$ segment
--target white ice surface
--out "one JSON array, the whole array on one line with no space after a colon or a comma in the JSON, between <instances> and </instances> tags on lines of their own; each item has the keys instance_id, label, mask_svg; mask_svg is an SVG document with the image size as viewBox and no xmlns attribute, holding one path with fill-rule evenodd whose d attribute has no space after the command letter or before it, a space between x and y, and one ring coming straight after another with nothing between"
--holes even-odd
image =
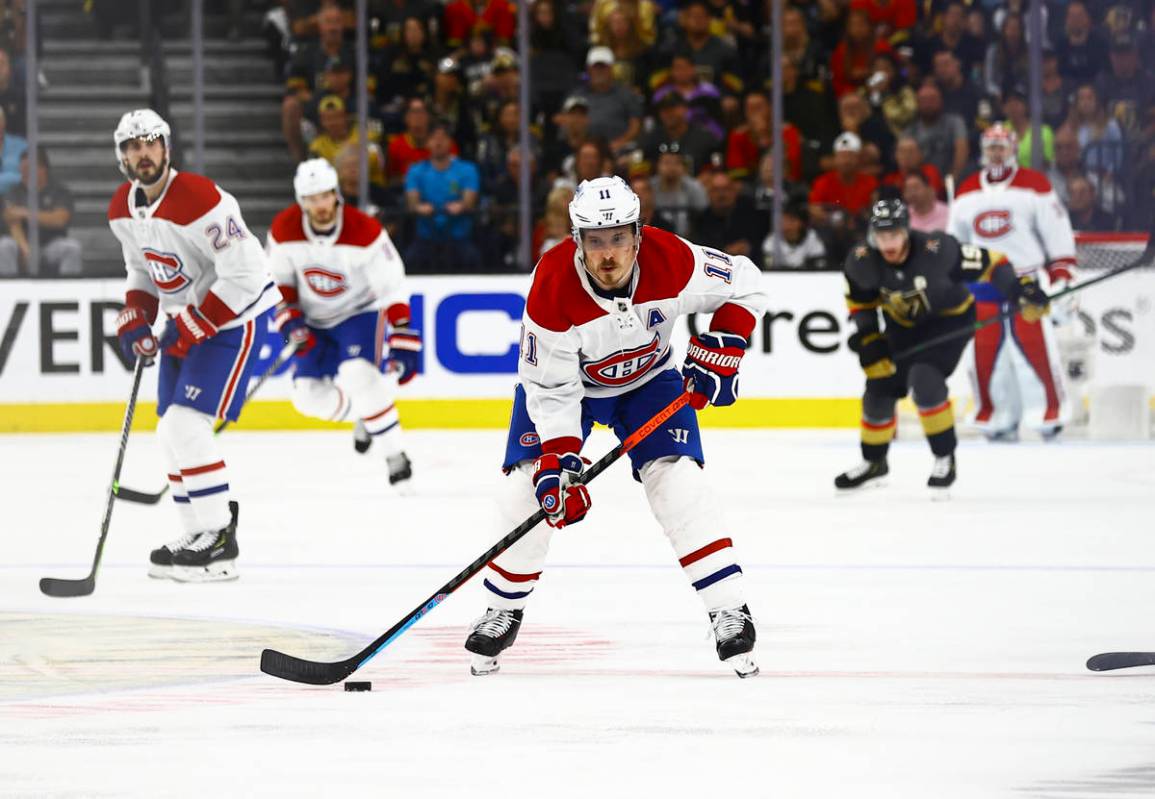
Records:
<instances>
[{"instance_id":1,"label":"white ice surface","mask_svg":"<svg viewBox=\"0 0 1155 799\"><path fill-rule=\"evenodd\" d=\"M960 450L960 477L951 503L930 503L923 486L931 460L924 443L910 438L894 446L890 486L855 497L834 497L831 477L858 459L855 432L709 431L705 432L710 477L728 509L722 532L736 541L759 631L760 678L741 681L716 660L702 612L623 463L593 483L594 510L587 521L558 535L520 637L495 677L470 678L463 631L486 604L478 580L456 593L356 675L374 682L371 694L296 685L259 674L258 654L265 645L316 658L345 658L386 629L501 536L490 521L502 432L410 433L416 495L400 498L387 488L379 459L354 456L347 433L227 433L222 439L240 509L241 580L232 584L182 585L146 578L147 551L175 534L173 508L118 504L95 595L51 600L36 590L40 576L83 577L95 543L115 436L0 436L0 796L225 796L856 797L1150 797L1155 795L1155 674L1149 669L1093 675L1082 664L1099 650L1155 649L1155 446L1027 443L1001 448L967 440ZM163 485L153 437L134 434L122 482L148 491ZM611 441L597 432L588 450L600 455Z\"/></svg>"}]
</instances>

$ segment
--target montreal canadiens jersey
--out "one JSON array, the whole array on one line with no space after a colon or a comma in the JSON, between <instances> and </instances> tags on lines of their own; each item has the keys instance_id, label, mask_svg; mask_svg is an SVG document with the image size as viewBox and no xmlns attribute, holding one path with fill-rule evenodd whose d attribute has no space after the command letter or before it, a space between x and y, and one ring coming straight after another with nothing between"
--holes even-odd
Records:
<instances>
[{"instance_id":1,"label":"montreal canadiens jersey","mask_svg":"<svg viewBox=\"0 0 1155 799\"><path fill-rule=\"evenodd\" d=\"M329 235L318 235L311 229L300 206L295 204L280 212L274 219L268 235L267 250L275 279L286 302L298 306L310 326L327 330L358 314L386 308L391 324L409 319L408 298L404 291L404 265L388 234L376 220L345 203L337 217L337 228Z\"/></svg>"},{"instance_id":2,"label":"montreal canadiens jersey","mask_svg":"<svg viewBox=\"0 0 1155 799\"><path fill-rule=\"evenodd\" d=\"M748 336L767 305L758 268L746 257L730 255L693 244L663 230L645 226L628 296L607 299L594 292L573 240L568 238L545 253L536 267L524 314L519 376L526 393L527 410L543 442L558 438L581 437L581 402L585 397L600 398L617 396L633 390L675 364L669 339L679 316L700 312L714 312L711 328Z\"/></svg>"},{"instance_id":3,"label":"montreal canadiens jersey","mask_svg":"<svg viewBox=\"0 0 1155 799\"><path fill-rule=\"evenodd\" d=\"M1075 262L1075 242L1068 215L1046 177L1038 171L1019 167L1008 180L992 183L987 180L985 171L971 176L960 186L951 210L947 231L963 243L994 249L1005 254L1018 275L1032 274L1046 266L1053 279L1072 279Z\"/></svg>"},{"instance_id":4,"label":"montreal canadiens jersey","mask_svg":"<svg viewBox=\"0 0 1155 799\"><path fill-rule=\"evenodd\" d=\"M167 185L154 203L147 204L143 189L135 182L122 184L114 194L108 209L109 226L120 241L128 275L127 290L129 303L143 305L152 317L158 300L160 309L173 316L192 304L219 329L236 328L274 306L280 299L259 241L246 227L236 199L206 177L170 169Z\"/></svg>"}]
</instances>

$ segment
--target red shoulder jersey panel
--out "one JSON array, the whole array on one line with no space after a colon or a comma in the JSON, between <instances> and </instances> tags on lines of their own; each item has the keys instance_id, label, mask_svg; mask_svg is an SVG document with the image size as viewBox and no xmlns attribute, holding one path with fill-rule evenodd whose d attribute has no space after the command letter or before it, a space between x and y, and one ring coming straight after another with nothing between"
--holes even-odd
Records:
<instances>
[{"instance_id":1,"label":"red shoulder jersey panel","mask_svg":"<svg viewBox=\"0 0 1155 799\"><path fill-rule=\"evenodd\" d=\"M1042 172L1032 169L1024 167L1020 167L1012 178L1011 183L1013 187L1032 190L1040 194L1046 194L1052 191L1052 187L1048 179Z\"/></svg>"},{"instance_id":2,"label":"red shoulder jersey panel","mask_svg":"<svg viewBox=\"0 0 1155 799\"><path fill-rule=\"evenodd\" d=\"M168 220L178 225L187 225L204 216L215 207L220 200L221 195L213 181L203 176L185 172L179 172L172 181L160 205L152 218Z\"/></svg>"},{"instance_id":3,"label":"red shoulder jersey panel","mask_svg":"<svg viewBox=\"0 0 1155 799\"><path fill-rule=\"evenodd\" d=\"M293 204L279 212L274 218L270 227L270 234L277 243L284 243L306 240L303 224L303 212L299 205Z\"/></svg>"},{"instance_id":4,"label":"red shoulder jersey panel","mask_svg":"<svg viewBox=\"0 0 1155 799\"><path fill-rule=\"evenodd\" d=\"M131 183L125 182L120 185L115 191L108 208L108 217L109 221L120 218L129 218L128 197L131 187Z\"/></svg>"},{"instance_id":5,"label":"red shoulder jersey panel","mask_svg":"<svg viewBox=\"0 0 1155 799\"><path fill-rule=\"evenodd\" d=\"M982 186L980 180L979 173L977 172L967 177L959 186L956 192L956 198L973 191L981 191Z\"/></svg>"},{"instance_id":6,"label":"red shoulder jersey panel","mask_svg":"<svg viewBox=\"0 0 1155 799\"><path fill-rule=\"evenodd\" d=\"M643 230L641 247L638 254L639 282L633 297L634 304L639 304L677 297L691 280L695 266L694 255L690 248L674 234L660 229L646 226Z\"/></svg>"},{"instance_id":7,"label":"red shoulder jersey panel","mask_svg":"<svg viewBox=\"0 0 1155 799\"><path fill-rule=\"evenodd\" d=\"M533 281L527 300L527 312L535 323L549 330L557 332L564 332L575 326L584 324L607 313L588 295L575 269L574 262L576 246L572 239L567 238L547 251L540 260L535 270Z\"/></svg>"},{"instance_id":8,"label":"red shoulder jersey panel","mask_svg":"<svg viewBox=\"0 0 1155 799\"><path fill-rule=\"evenodd\" d=\"M336 243L349 246L362 247L370 246L381 234L382 228L377 220L346 203L343 207L342 229Z\"/></svg>"}]
</instances>

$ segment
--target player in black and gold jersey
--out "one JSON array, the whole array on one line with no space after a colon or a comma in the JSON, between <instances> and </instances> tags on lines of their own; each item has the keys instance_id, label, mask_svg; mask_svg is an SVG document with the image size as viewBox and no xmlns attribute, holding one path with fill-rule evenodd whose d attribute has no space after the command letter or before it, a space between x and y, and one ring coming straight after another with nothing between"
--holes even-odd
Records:
<instances>
[{"instance_id":1,"label":"player in black and gold jersey","mask_svg":"<svg viewBox=\"0 0 1155 799\"><path fill-rule=\"evenodd\" d=\"M888 474L887 451L896 429L895 402L911 392L935 460L928 486L937 489L949 488L956 476L954 418L946 382L955 369L973 333L975 318L974 298L967 284L989 280L1005 296L1020 303L1023 315L1036 318L1046 312L1048 299L1033 280L1019 281L1006 257L999 253L959 242L946 232L924 233L910 230L908 210L899 199L878 201L873 207L867 241L850 252L845 265L846 297L854 328L848 345L857 354L867 378L862 407L861 447L864 462L835 478L837 489L855 489ZM895 358L924 342L953 331L971 331L900 358ZM879 310L886 323L880 328Z\"/></svg>"}]
</instances>

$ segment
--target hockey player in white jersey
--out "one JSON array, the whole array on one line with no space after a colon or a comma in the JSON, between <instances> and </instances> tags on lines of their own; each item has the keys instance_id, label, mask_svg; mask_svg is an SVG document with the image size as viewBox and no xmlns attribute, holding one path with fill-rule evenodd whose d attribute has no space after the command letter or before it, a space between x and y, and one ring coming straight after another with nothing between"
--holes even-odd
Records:
<instances>
[{"instance_id":1,"label":"hockey player in white jersey","mask_svg":"<svg viewBox=\"0 0 1155 799\"><path fill-rule=\"evenodd\" d=\"M235 198L207 178L171 167L171 129L153 110L143 109L124 113L114 133L116 160L128 181L117 189L108 208L109 225L121 244L128 275L125 306L117 319L119 344L127 356L151 361L159 357L157 432L167 466L169 485L184 528L181 537L151 552L149 575L189 582L236 579L238 504L231 499L228 471L212 429L215 419L238 419L251 370L266 337L266 313L280 298L259 242L247 229ZM151 327L162 310L167 318L159 340Z\"/></svg>"},{"instance_id":2,"label":"hockey player in white jersey","mask_svg":"<svg viewBox=\"0 0 1155 799\"><path fill-rule=\"evenodd\" d=\"M342 201L335 169L320 157L300 163L293 182L297 203L281 211L272 223L267 244L271 266L283 299L276 316L276 326L288 342L298 344L291 401L300 413L329 421L356 421L365 442L376 441L385 456L391 485L411 478L411 463L403 450L400 420L395 405L398 384L410 382L419 368L421 337L411 326L403 263L387 233L376 220ZM387 327L389 369L384 375L380 369Z\"/></svg>"},{"instance_id":3,"label":"hockey player in white jersey","mask_svg":"<svg viewBox=\"0 0 1155 799\"><path fill-rule=\"evenodd\" d=\"M982 137L982 170L962 183L951 209L948 231L961 242L998 250L1007 256L1021 279L1046 274L1051 294L1070 285L1075 277L1075 242L1068 216L1046 177L1040 172L1018 165L1015 158L1018 146L1013 130L994 124ZM1071 415L1070 403L1051 319L1029 321L1018 314L1000 324L991 324L977 331L969 358L976 405L974 423L992 441L1016 441L1020 424L1036 430L1047 439L1055 438ZM972 286L977 302L977 321L982 322L1009 308L1006 299L989 284ZM1065 308L1059 303L1058 312L1073 315L1072 303Z\"/></svg>"},{"instance_id":4,"label":"hockey player in white jersey","mask_svg":"<svg viewBox=\"0 0 1155 799\"><path fill-rule=\"evenodd\" d=\"M538 583L553 531L580 522L591 509L591 493L578 479L584 467L580 450L595 421L608 425L621 440L688 389L693 408L730 405L737 400L739 363L757 319L766 305L759 271L749 259L694 245L670 233L641 225L639 199L621 178L607 177L582 182L569 207L573 236L545 253L536 267L524 315L517 387L504 464L509 480L500 524L503 534L542 507L549 525L536 528L490 564L483 583L490 609L475 622L464 647L474 654L473 674L496 672L500 653L514 643L528 598ZM744 677L758 673L751 654L756 635L744 594L743 576L718 504L701 468L704 458L694 409L686 406L629 453L634 476L642 484L652 511L712 621L718 656ZM699 312L713 313L710 330L694 337L680 375L675 366L669 338L680 316Z\"/></svg>"}]
</instances>

